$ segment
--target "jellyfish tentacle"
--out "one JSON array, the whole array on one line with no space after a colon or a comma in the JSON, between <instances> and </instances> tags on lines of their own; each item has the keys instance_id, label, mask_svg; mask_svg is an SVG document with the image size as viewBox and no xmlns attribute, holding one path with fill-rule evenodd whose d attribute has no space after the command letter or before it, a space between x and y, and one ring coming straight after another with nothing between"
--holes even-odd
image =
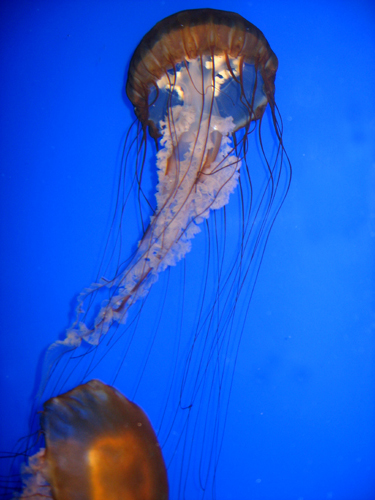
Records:
<instances>
[{"instance_id":1,"label":"jellyfish tentacle","mask_svg":"<svg viewBox=\"0 0 375 500\"><path fill-rule=\"evenodd\" d=\"M94 329L85 331L83 337L88 343L97 344L101 336L107 333L113 322L124 323L130 306L147 295L152 285L157 281L159 273L182 259L191 248L190 240L200 231L198 224L208 217L211 208L219 208L226 203L237 182L240 160L234 157L228 156L228 139L215 130L209 133L214 137L215 143L212 148L208 149L202 161L194 161L188 156L178 162L181 178L174 189L170 190L170 176L162 173L168 172L166 164L172 164L161 155L159 166L160 177L159 188L159 203L162 208L153 216L150 224L138 247L137 251L125 272L109 284L117 291L110 300L103 303ZM227 183L225 196L220 192ZM215 176L215 169L219 166L220 174ZM176 157L175 150L172 150L170 158Z\"/></svg>"}]
</instances>

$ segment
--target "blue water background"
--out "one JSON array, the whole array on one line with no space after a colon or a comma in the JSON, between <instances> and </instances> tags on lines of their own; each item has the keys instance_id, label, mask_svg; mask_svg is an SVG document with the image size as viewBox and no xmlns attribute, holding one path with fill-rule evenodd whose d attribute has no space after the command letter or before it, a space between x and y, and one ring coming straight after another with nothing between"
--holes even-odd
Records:
<instances>
[{"instance_id":1,"label":"blue water background","mask_svg":"<svg viewBox=\"0 0 375 500\"><path fill-rule=\"evenodd\" d=\"M251 328L245 331L236 368L224 443L217 478L217 500L370 500L375 498L374 236L375 98L375 7L372 1L205 1L167 2L145 1L13 1L1 2L1 138L0 152L1 192L1 310L0 315L1 451L10 451L18 438L25 435L43 352L68 328L76 295L95 278L109 226L124 134L133 119L131 107L124 96L123 85L130 57L143 35L158 21L180 9L205 7L236 11L261 29L279 58L275 97L284 121L284 142L293 166L293 184L272 231L250 310ZM2 460L2 475L8 470Z\"/></svg>"}]
</instances>

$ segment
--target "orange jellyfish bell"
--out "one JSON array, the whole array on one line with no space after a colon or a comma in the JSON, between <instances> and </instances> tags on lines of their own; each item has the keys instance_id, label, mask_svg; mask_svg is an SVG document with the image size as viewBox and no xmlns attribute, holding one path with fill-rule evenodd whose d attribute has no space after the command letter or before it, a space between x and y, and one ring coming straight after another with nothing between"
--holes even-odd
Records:
<instances>
[{"instance_id":1,"label":"orange jellyfish bell","mask_svg":"<svg viewBox=\"0 0 375 500\"><path fill-rule=\"evenodd\" d=\"M167 475L161 451L155 434L147 417L141 408L128 400L117 390L97 380L93 380L60 396L48 400L44 405L44 411L42 415L42 428L45 434L46 450L31 458L26 472L34 474L26 483L26 487L21 498L52 498L56 500L116 500L120 499L133 500L168 500L168 484Z\"/></svg>"},{"instance_id":2,"label":"orange jellyfish bell","mask_svg":"<svg viewBox=\"0 0 375 500\"><path fill-rule=\"evenodd\" d=\"M191 240L200 230L199 225L208 218L211 211L225 207L238 183L241 166L245 160L250 123L262 118L266 105L270 104L275 124L274 83L278 61L262 32L238 14L210 9L199 9L180 12L161 21L145 36L135 51L130 63L126 90L143 130L142 144L146 142L145 131L148 126L151 137L158 141L157 165L158 181L156 198L157 207L135 253L126 266L119 267L114 278L95 283L81 295L77 309L77 319L68 332L65 340L56 342L53 346L78 347L83 339L95 346L114 324L125 323L129 308L140 299L145 298L161 272L184 257L191 247ZM103 301L92 324L88 324L84 304L92 294L103 288L110 289L109 298ZM243 129L241 137L231 140L239 129Z\"/></svg>"},{"instance_id":3,"label":"orange jellyfish bell","mask_svg":"<svg viewBox=\"0 0 375 500\"><path fill-rule=\"evenodd\" d=\"M236 124L234 130L244 126L251 120L261 118L268 102L273 105L275 88L274 84L278 62L266 39L260 30L237 13L206 8L183 11L168 17L158 23L145 36L137 48L131 60L126 88L127 94L135 108L135 113L141 122L150 126L150 134L154 137L161 136L160 123L172 109L178 98L181 98L180 104L186 106L187 93L199 105L198 114L201 110L203 101L208 97L208 108L213 108L213 116L218 116L224 119L231 116ZM188 84L193 66L198 66L198 86ZM254 87L257 70L261 77ZM188 79L184 81L184 73L188 75Z\"/></svg>"}]
</instances>

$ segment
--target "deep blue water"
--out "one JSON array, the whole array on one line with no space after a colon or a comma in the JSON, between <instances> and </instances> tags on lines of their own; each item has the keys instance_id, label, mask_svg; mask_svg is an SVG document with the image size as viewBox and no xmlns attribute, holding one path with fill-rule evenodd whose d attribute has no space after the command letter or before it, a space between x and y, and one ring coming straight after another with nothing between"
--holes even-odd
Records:
<instances>
[{"instance_id":1,"label":"deep blue water","mask_svg":"<svg viewBox=\"0 0 375 500\"><path fill-rule=\"evenodd\" d=\"M0 371L1 375L1 451L11 451L17 439L28 433L28 421L41 374L44 351L70 326L76 295L95 279L109 229L123 142L134 115L123 91L129 59L143 35L158 21L179 10L203 6L236 11L262 30L279 59L275 97L284 122L284 143L293 167L293 184L271 233L249 313L236 366L216 483L216 500L370 500L375 498L374 222L375 110L375 9L371 1L245 2L173 2L79 1L4 1L1 8L1 229ZM156 366L154 384L141 403L152 419L154 402L166 382L164 372ZM122 352L113 350L108 369L102 366L101 378L121 361ZM196 485L189 485L186 498L198 499ZM182 265L171 273L171 282L178 283ZM139 235L130 232L126 244L134 245ZM192 269L198 254L193 251L188 257ZM1 460L2 475L8 474L8 464ZM158 363L164 365L162 347ZM173 339L174 331L163 333Z\"/></svg>"}]
</instances>

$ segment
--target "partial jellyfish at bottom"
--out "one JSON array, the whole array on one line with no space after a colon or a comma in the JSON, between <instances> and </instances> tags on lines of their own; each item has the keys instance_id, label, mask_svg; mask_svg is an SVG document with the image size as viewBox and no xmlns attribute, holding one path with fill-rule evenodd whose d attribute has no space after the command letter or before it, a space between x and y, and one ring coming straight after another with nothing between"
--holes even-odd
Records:
<instances>
[{"instance_id":1,"label":"partial jellyfish at bottom","mask_svg":"<svg viewBox=\"0 0 375 500\"><path fill-rule=\"evenodd\" d=\"M64 336L48 349L39 394L43 398L54 396L96 377L118 387L146 410L153 424L165 457L172 498L209 498L215 495L215 485L236 363L242 336L252 328L248 318L251 301L271 229L287 194L291 179L291 168L282 140L282 123L275 100L275 82L278 60L261 31L238 14L210 9L197 9L177 13L156 24L144 37L131 58L126 85L127 95L134 107L136 119L127 135L114 217L102 266L94 283L79 296L75 319ZM131 252L127 246L134 227L131 209L136 204L138 211L139 243ZM158 180L155 195L150 194L155 167L155 154Z\"/></svg>"},{"instance_id":2,"label":"partial jellyfish at bottom","mask_svg":"<svg viewBox=\"0 0 375 500\"><path fill-rule=\"evenodd\" d=\"M46 446L29 459L29 465L24 467L23 475L25 484L21 499L87 500L116 499L168 500L168 485L167 474L159 443L147 417L140 407L126 399L119 391L97 380L93 380L60 396L48 400L45 404L41 419L41 427L45 437Z\"/></svg>"}]
</instances>

